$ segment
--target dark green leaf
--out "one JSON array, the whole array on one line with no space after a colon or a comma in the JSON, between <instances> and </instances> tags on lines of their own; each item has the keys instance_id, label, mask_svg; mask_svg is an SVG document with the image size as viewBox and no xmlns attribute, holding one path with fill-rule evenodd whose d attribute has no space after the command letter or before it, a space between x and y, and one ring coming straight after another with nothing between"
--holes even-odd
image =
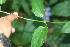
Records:
<instances>
[{"instance_id":1,"label":"dark green leaf","mask_svg":"<svg viewBox=\"0 0 70 47\"><path fill-rule=\"evenodd\" d=\"M70 0L63 0L66 1L70 1Z\"/></svg>"},{"instance_id":2,"label":"dark green leaf","mask_svg":"<svg viewBox=\"0 0 70 47\"><path fill-rule=\"evenodd\" d=\"M35 28L36 28L32 21L27 21L27 23L24 30L26 32L34 32ZM30 28L29 29L29 27L30 27Z\"/></svg>"},{"instance_id":3,"label":"dark green leaf","mask_svg":"<svg viewBox=\"0 0 70 47\"><path fill-rule=\"evenodd\" d=\"M41 47L47 37L48 28L47 27L39 26L35 31L33 35L31 43L31 47Z\"/></svg>"},{"instance_id":4,"label":"dark green leaf","mask_svg":"<svg viewBox=\"0 0 70 47\"><path fill-rule=\"evenodd\" d=\"M60 32L62 28L65 24L66 23L54 23L54 27L52 28L54 29L51 35L52 37L51 41L52 40L55 40L59 38L60 36ZM53 22L62 22L62 21L55 19L55 21Z\"/></svg>"},{"instance_id":5,"label":"dark green leaf","mask_svg":"<svg viewBox=\"0 0 70 47\"><path fill-rule=\"evenodd\" d=\"M13 0L12 8L13 10L18 12L19 8L19 4L18 0Z\"/></svg>"},{"instance_id":6,"label":"dark green leaf","mask_svg":"<svg viewBox=\"0 0 70 47\"><path fill-rule=\"evenodd\" d=\"M33 33L25 32L24 32L22 36L22 44L25 45L29 44L31 42L32 36Z\"/></svg>"},{"instance_id":7,"label":"dark green leaf","mask_svg":"<svg viewBox=\"0 0 70 47\"><path fill-rule=\"evenodd\" d=\"M61 33L70 33L70 22L69 22L65 24L61 31Z\"/></svg>"},{"instance_id":8,"label":"dark green leaf","mask_svg":"<svg viewBox=\"0 0 70 47\"><path fill-rule=\"evenodd\" d=\"M19 33L15 32L17 33L12 34L11 38L11 42L15 45L21 45L22 43L22 35L23 34Z\"/></svg>"},{"instance_id":9,"label":"dark green leaf","mask_svg":"<svg viewBox=\"0 0 70 47\"><path fill-rule=\"evenodd\" d=\"M53 4L57 2L59 0L50 0L50 4Z\"/></svg>"},{"instance_id":10,"label":"dark green leaf","mask_svg":"<svg viewBox=\"0 0 70 47\"><path fill-rule=\"evenodd\" d=\"M14 21L12 24L13 27L16 28L17 31L23 32L24 28L24 26L22 22Z\"/></svg>"},{"instance_id":11,"label":"dark green leaf","mask_svg":"<svg viewBox=\"0 0 70 47\"><path fill-rule=\"evenodd\" d=\"M27 2L25 1L27 0L21 0L21 4L24 11L30 16L32 15L30 14L32 14Z\"/></svg>"},{"instance_id":12,"label":"dark green leaf","mask_svg":"<svg viewBox=\"0 0 70 47\"><path fill-rule=\"evenodd\" d=\"M35 15L35 16L39 17L43 17L45 15L45 11L43 3L43 0L32 0L32 11Z\"/></svg>"},{"instance_id":13,"label":"dark green leaf","mask_svg":"<svg viewBox=\"0 0 70 47\"><path fill-rule=\"evenodd\" d=\"M70 4L70 1L66 1L61 3L60 3L55 6L52 8L52 12L54 15L63 16L65 17L70 16L70 6L69 8Z\"/></svg>"}]
</instances>

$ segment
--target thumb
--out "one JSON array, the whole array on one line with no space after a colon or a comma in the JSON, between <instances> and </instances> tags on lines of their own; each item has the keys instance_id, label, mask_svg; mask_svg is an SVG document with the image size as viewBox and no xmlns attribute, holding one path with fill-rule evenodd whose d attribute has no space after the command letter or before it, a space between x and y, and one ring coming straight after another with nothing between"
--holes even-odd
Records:
<instances>
[{"instance_id":1,"label":"thumb","mask_svg":"<svg viewBox=\"0 0 70 47\"><path fill-rule=\"evenodd\" d=\"M5 17L11 22L15 20L16 18L17 20L18 14L17 12L12 13L14 14L10 14Z\"/></svg>"}]
</instances>

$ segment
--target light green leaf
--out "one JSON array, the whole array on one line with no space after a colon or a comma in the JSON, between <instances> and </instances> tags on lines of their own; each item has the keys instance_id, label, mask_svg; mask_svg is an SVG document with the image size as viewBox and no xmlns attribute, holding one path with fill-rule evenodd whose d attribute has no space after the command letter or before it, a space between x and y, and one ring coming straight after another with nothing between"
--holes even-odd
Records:
<instances>
[{"instance_id":1,"label":"light green leaf","mask_svg":"<svg viewBox=\"0 0 70 47\"><path fill-rule=\"evenodd\" d=\"M47 27L39 26L35 31L33 35L31 43L31 47L41 47L47 37L48 28Z\"/></svg>"},{"instance_id":2,"label":"light green leaf","mask_svg":"<svg viewBox=\"0 0 70 47\"><path fill-rule=\"evenodd\" d=\"M70 16L70 6L69 8L70 4L70 1L66 1L61 3L60 3L53 7L52 10L52 14L60 16L64 16L65 17Z\"/></svg>"},{"instance_id":3,"label":"light green leaf","mask_svg":"<svg viewBox=\"0 0 70 47\"><path fill-rule=\"evenodd\" d=\"M5 2L6 0L0 0L0 4L6 3Z\"/></svg>"},{"instance_id":4,"label":"light green leaf","mask_svg":"<svg viewBox=\"0 0 70 47\"><path fill-rule=\"evenodd\" d=\"M50 4L53 4L57 2L59 0L50 0Z\"/></svg>"},{"instance_id":5,"label":"light green leaf","mask_svg":"<svg viewBox=\"0 0 70 47\"><path fill-rule=\"evenodd\" d=\"M43 17L45 15L45 11L43 3L43 0L32 0L32 11L35 15L35 16L39 17Z\"/></svg>"},{"instance_id":6,"label":"light green leaf","mask_svg":"<svg viewBox=\"0 0 70 47\"><path fill-rule=\"evenodd\" d=\"M63 27L61 31L61 33L70 33L70 22L69 22L67 23L63 26Z\"/></svg>"},{"instance_id":7,"label":"light green leaf","mask_svg":"<svg viewBox=\"0 0 70 47\"><path fill-rule=\"evenodd\" d=\"M1 10L1 5L0 7L0 12Z\"/></svg>"}]
</instances>

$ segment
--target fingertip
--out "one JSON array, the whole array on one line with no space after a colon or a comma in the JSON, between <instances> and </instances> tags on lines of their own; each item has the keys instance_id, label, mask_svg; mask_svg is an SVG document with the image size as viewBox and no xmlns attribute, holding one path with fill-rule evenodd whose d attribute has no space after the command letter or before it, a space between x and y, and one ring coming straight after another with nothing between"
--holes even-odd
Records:
<instances>
[{"instance_id":1,"label":"fingertip","mask_svg":"<svg viewBox=\"0 0 70 47\"><path fill-rule=\"evenodd\" d=\"M13 13L6 16L7 19L12 22L13 21L17 19L18 17L18 13L16 12Z\"/></svg>"},{"instance_id":2,"label":"fingertip","mask_svg":"<svg viewBox=\"0 0 70 47\"><path fill-rule=\"evenodd\" d=\"M16 12L12 13L17 16L18 16L18 13Z\"/></svg>"}]
</instances>

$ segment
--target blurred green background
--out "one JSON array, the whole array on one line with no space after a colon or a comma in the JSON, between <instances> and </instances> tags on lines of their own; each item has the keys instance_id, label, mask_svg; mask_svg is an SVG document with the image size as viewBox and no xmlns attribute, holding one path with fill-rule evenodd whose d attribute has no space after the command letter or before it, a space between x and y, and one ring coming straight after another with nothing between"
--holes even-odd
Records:
<instances>
[{"instance_id":1,"label":"blurred green background","mask_svg":"<svg viewBox=\"0 0 70 47\"><path fill-rule=\"evenodd\" d=\"M10 35L12 36L10 36L12 47L31 47L31 42L34 31L38 26L44 26L44 23L40 22L38 22L28 21L23 19L17 18L19 19L12 22L12 26L16 29L16 32ZM45 41L42 47L70 47L70 35L69 37L70 34L69 33L61 34L60 32L63 27L65 24L66 23L47 23L49 28L48 37ZM50 21L53 22L65 22L70 21L70 0L43 0L43 4L45 8L48 7L52 8L51 9L50 11L52 14L50 17ZM7 12L11 13L16 12L17 12L20 14L18 15L29 19L34 19L35 21L35 19L40 21L44 19L40 18L39 18L35 16L31 10L32 10L31 1L33 0L6 0L6 2L2 5L0 5L1 6L1 10ZM5 16L8 14L0 13L0 17Z\"/></svg>"}]
</instances>

